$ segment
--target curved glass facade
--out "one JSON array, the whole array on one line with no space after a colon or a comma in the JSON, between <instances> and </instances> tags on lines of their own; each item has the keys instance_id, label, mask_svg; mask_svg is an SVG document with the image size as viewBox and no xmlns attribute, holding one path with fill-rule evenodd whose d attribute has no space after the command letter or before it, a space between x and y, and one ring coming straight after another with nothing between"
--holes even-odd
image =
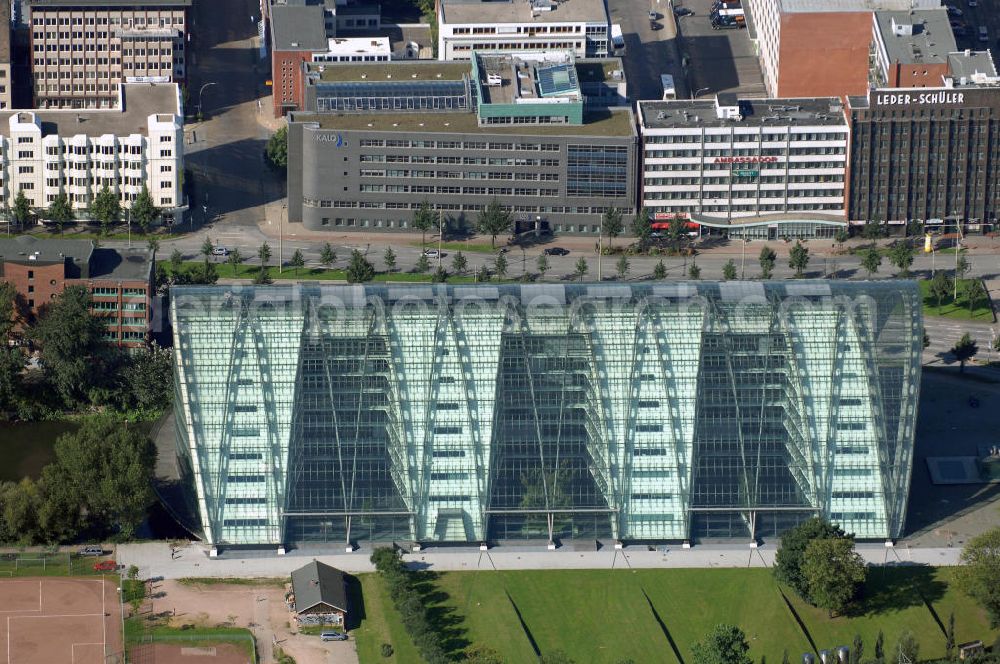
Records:
<instances>
[{"instance_id":1,"label":"curved glass facade","mask_svg":"<svg viewBox=\"0 0 1000 664\"><path fill-rule=\"evenodd\" d=\"M189 487L195 496L205 538L212 544L272 545L311 541L400 540L454 542L569 539L672 540L773 536L809 516L822 515L862 538L896 538L903 527L912 458L922 342L919 293L914 282L823 282L819 281L546 285L325 285L177 287L172 292L179 458Z\"/></svg>"}]
</instances>

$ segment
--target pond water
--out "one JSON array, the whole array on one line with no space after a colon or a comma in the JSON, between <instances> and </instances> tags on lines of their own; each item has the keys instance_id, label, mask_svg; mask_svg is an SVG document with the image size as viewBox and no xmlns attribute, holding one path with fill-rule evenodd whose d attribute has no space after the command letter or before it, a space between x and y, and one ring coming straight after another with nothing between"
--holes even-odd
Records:
<instances>
[{"instance_id":1,"label":"pond water","mask_svg":"<svg viewBox=\"0 0 1000 664\"><path fill-rule=\"evenodd\" d=\"M54 459L54 445L57 438L64 433L75 431L78 427L77 423L69 421L44 421L27 423L0 423L0 481L17 481L27 476L37 479L40 475L42 468Z\"/></svg>"}]
</instances>

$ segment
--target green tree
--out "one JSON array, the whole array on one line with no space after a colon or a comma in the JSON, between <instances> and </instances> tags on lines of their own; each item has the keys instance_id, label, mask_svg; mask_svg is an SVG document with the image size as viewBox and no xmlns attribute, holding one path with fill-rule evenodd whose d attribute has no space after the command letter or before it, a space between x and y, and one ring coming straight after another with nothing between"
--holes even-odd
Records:
<instances>
[{"instance_id":1,"label":"green tree","mask_svg":"<svg viewBox=\"0 0 1000 664\"><path fill-rule=\"evenodd\" d=\"M867 567L860 555L855 552L853 539L835 537L831 538L814 539L808 544L802 558L801 571L807 585L810 601L816 606L827 610L830 616L843 613L857 595L867 576Z\"/></svg>"},{"instance_id":2,"label":"green tree","mask_svg":"<svg viewBox=\"0 0 1000 664\"><path fill-rule=\"evenodd\" d=\"M685 225L684 220L676 216L669 221L667 231L668 241L672 250L676 252L679 247L680 241L683 236Z\"/></svg>"},{"instance_id":3,"label":"green tree","mask_svg":"<svg viewBox=\"0 0 1000 664\"><path fill-rule=\"evenodd\" d=\"M160 242L158 238L154 237L150 237L147 241L147 250L155 261L157 253L160 247Z\"/></svg>"},{"instance_id":4,"label":"green tree","mask_svg":"<svg viewBox=\"0 0 1000 664\"><path fill-rule=\"evenodd\" d=\"M919 655L919 644L913 633L908 629L903 631L896 643L893 654L890 661L894 663L917 664Z\"/></svg>"},{"instance_id":5,"label":"green tree","mask_svg":"<svg viewBox=\"0 0 1000 664\"><path fill-rule=\"evenodd\" d=\"M320 259L321 266L322 264L325 269L330 269L337 259L336 253L332 246L329 242L325 242L321 250ZM391 248L387 248L387 251L391 251Z\"/></svg>"},{"instance_id":6,"label":"green tree","mask_svg":"<svg viewBox=\"0 0 1000 664\"><path fill-rule=\"evenodd\" d=\"M383 255L383 260L386 266L386 270L390 273L394 271L396 266L396 256L394 252L391 247L387 247Z\"/></svg>"},{"instance_id":7,"label":"green tree","mask_svg":"<svg viewBox=\"0 0 1000 664\"><path fill-rule=\"evenodd\" d=\"M445 283L448 277L448 273L446 269L439 265L432 276L432 281L435 283Z\"/></svg>"},{"instance_id":8,"label":"green tree","mask_svg":"<svg viewBox=\"0 0 1000 664\"><path fill-rule=\"evenodd\" d=\"M571 659L563 650L556 650L540 655L539 664L576 664L575 660Z\"/></svg>"},{"instance_id":9,"label":"green tree","mask_svg":"<svg viewBox=\"0 0 1000 664\"><path fill-rule=\"evenodd\" d=\"M287 126L281 126L270 138L266 146L266 158L269 164L278 171L285 172L287 168L288 155L287 154Z\"/></svg>"},{"instance_id":10,"label":"green tree","mask_svg":"<svg viewBox=\"0 0 1000 664\"><path fill-rule=\"evenodd\" d=\"M735 262L732 258L724 264L723 269L723 279L728 281L729 280L733 280L737 278L737 270Z\"/></svg>"},{"instance_id":11,"label":"green tree","mask_svg":"<svg viewBox=\"0 0 1000 664\"><path fill-rule=\"evenodd\" d=\"M169 260L171 267L171 274L175 277L181 273L183 262L183 254L176 247L172 252Z\"/></svg>"},{"instance_id":12,"label":"green tree","mask_svg":"<svg viewBox=\"0 0 1000 664\"><path fill-rule=\"evenodd\" d=\"M154 417L168 408L172 400L173 388L173 356L171 351L153 344L150 348L136 350L124 356L117 371L114 400L120 411L138 411L148 417Z\"/></svg>"},{"instance_id":13,"label":"green tree","mask_svg":"<svg viewBox=\"0 0 1000 664\"><path fill-rule=\"evenodd\" d=\"M653 274L654 279L658 280L662 280L666 278L667 270L661 258L654 267Z\"/></svg>"},{"instance_id":14,"label":"green tree","mask_svg":"<svg viewBox=\"0 0 1000 664\"><path fill-rule=\"evenodd\" d=\"M58 232L62 232L64 225L73 219L74 215L68 197L65 193L61 193L55 196L48 209L46 215L50 221L56 225Z\"/></svg>"},{"instance_id":15,"label":"green tree","mask_svg":"<svg viewBox=\"0 0 1000 664\"><path fill-rule=\"evenodd\" d=\"M147 186L143 184L141 191L132 202L130 208L131 220L139 226L143 233L148 232L150 226L159 214L159 210L155 205Z\"/></svg>"},{"instance_id":16,"label":"green tree","mask_svg":"<svg viewBox=\"0 0 1000 664\"><path fill-rule=\"evenodd\" d=\"M867 220L863 227L861 234L864 239L875 240L884 237L887 233L886 227L879 220Z\"/></svg>"},{"instance_id":17,"label":"green tree","mask_svg":"<svg viewBox=\"0 0 1000 664\"><path fill-rule=\"evenodd\" d=\"M827 538L846 538L847 536L842 529L819 518L811 518L788 530L781 536L781 545L775 556L773 571L777 580L789 586L803 599L810 601L808 582L802 571L802 562L806 548L812 540Z\"/></svg>"},{"instance_id":18,"label":"green tree","mask_svg":"<svg viewBox=\"0 0 1000 664\"><path fill-rule=\"evenodd\" d=\"M960 590L979 604L987 613L992 628L1000 627L1000 528L992 528L967 543L960 557L961 565L956 570L956 582Z\"/></svg>"},{"instance_id":19,"label":"green tree","mask_svg":"<svg viewBox=\"0 0 1000 664\"><path fill-rule=\"evenodd\" d=\"M374 267L364 256L359 250L352 250L351 257L346 272L346 278L349 283L365 283L371 281L375 275L375 271Z\"/></svg>"},{"instance_id":20,"label":"green tree","mask_svg":"<svg viewBox=\"0 0 1000 664\"><path fill-rule=\"evenodd\" d=\"M633 218L631 225L631 233L636 238L640 252L645 251L651 237L652 231L651 223L649 213L645 207L641 207Z\"/></svg>"},{"instance_id":21,"label":"green tree","mask_svg":"<svg viewBox=\"0 0 1000 664\"><path fill-rule=\"evenodd\" d=\"M300 249L296 249L293 254L289 262L289 266L294 269L297 276L300 276L300 271L305 267L305 262L303 254Z\"/></svg>"},{"instance_id":22,"label":"green tree","mask_svg":"<svg viewBox=\"0 0 1000 664\"><path fill-rule=\"evenodd\" d=\"M506 661L500 653L489 647L477 644L469 647L464 653L464 657L461 661L465 664L506 664Z\"/></svg>"},{"instance_id":23,"label":"green tree","mask_svg":"<svg viewBox=\"0 0 1000 664\"><path fill-rule=\"evenodd\" d=\"M227 257L227 261L232 268L234 279L238 276L239 267L245 259L238 248L234 248Z\"/></svg>"},{"instance_id":24,"label":"green tree","mask_svg":"<svg viewBox=\"0 0 1000 664\"><path fill-rule=\"evenodd\" d=\"M761 278L766 280L767 279L771 279L776 262L777 257L775 252L767 246L762 247L758 260L761 267Z\"/></svg>"},{"instance_id":25,"label":"green tree","mask_svg":"<svg viewBox=\"0 0 1000 664\"><path fill-rule=\"evenodd\" d=\"M970 334L966 332L952 348L951 352L960 363L960 373L964 373L964 367L967 361L973 357L978 353L978 347L975 341L971 338Z\"/></svg>"},{"instance_id":26,"label":"green tree","mask_svg":"<svg viewBox=\"0 0 1000 664\"><path fill-rule=\"evenodd\" d=\"M55 462L64 474L64 478L75 491L80 500L79 504L91 525L96 526L103 532L118 532L125 538L131 538L146 515L146 510L155 499L152 489L156 450L150 438L138 428L128 426L109 417L100 416L86 418L77 432L65 434L58 439L55 446Z\"/></svg>"},{"instance_id":27,"label":"green tree","mask_svg":"<svg viewBox=\"0 0 1000 664\"><path fill-rule=\"evenodd\" d=\"M41 347L41 363L46 377L67 405L74 406L87 401L89 390L96 385L101 376L99 368L106 346L104 339L105 325L104 320L91 314L90 308L91 298L85 286L69 286L53 300L51 305L45 310L31 331L31 336Z\"/></svg>"},{"instance_id":28,"label":"green tree","mask_svg":"<svg viewBox=\"0 0 1000 664\"><path fill-rule=\"evenodd\" d=\"M486 265L482 265L476 274L476 282L488 282L490 279L490 274L489 269Z\"/></svg>"},{"instance_id":29,"label":"green tree","mask_svg":"<svg viewBox=\"0 0 1000 664\"><path fill-rule=\"evenodd\" d=\"M789 265L795 272L796 278L801 278L808 264L810 258L809 250L797 240L790 250L789 255Z\"/></svg>"},{"instance_id":30,"label":"green tree","mask_svg":"<svg viewBox=\"0 0 1000 664\"><path fill-rule=\"evenodd\" d=\"M208 263L213 253L214 249L214 245L210 238L206 237L201 246L200 252L203 256L206 264Z\"/></svg>"},{"instance_id":31,"label":"green tree","mask_svg":"<svg viewBox=\"0 0 1000 664\"><path fill-rule=\"evenodd\" d=\"M693 280L697 280L700 279L701 269L694 260L689 267L688 272L688 277Z\"/></svg>"},{"instance_id":32,"label":"green tree","mask_svg":"<svg viewBox=\"0 0 1000 664\"><path fill-rule=\"evenodd\" d=\"M41 501L37 484L31 478L24 478L18 483L8 482L0 483L0 540L23 545L30 545L42 538L39 528L38 512Z\"/></svg>"},{"instance_id":33,"label":"green tree","mask_svg":"<svg viewBox=\"0 0 1000 664\"><path fill-rule=\"evenodd\" d=\"M749 655L749 646L745 633L737 626L726 624L719 624L702 640L692 646L693 664L753 664L753 660Z\"/></svg>"},{"instance_id":34,"label":"green tree","mask_svg":"<svg viewBox=\"0 0 1000 664\"><path fill-rule=\"evenodd\" d=\"M22 189L19 189L15 197L13 206L11 210L13 216L20 226L26 225L31 215L31 206Z\"/></svg>"},{"instance_id":35,"label":"green tree","mask_svg":"<svg viewBox=\"0 0 1000 664\"><path fill-rule=\"evenodd\" d=\"M626 256L623 253L618 259L616 265L616 270L619 280L624 280L627 276L630 269L630 264Z\"/></svg>"},{"instance_id":36,"label":"green tree","mask_svg":"<svg viewBox=\"0 0 1000 664\"><path fill-rule=\"evenodd\" d=\"M108 233L111 227L120 222L121 208L118 196L105 185L96 195L93 200L90 207L90 212L95 219L100 223L102 233Z\"/></svg>"},{"instance_id":37,"label":"green tree","mask_svg":"<svg viewBox=\"0 0 1000 664\"><path fill-rule=\"evenodd\" d=\"M548 257L544 253L539 255L537 260L536 267L541 279L544 279L545 274L550 268Z\"/></svg>"},{"instance_id":38,"label":"green tree","mask_svg":"<svg viewBox=\"0 0 1000 664\"><path fill-rule=\"evenodd\" d=\"M964 249L956 249L960 252L956 262L956 281L961 281L969 271L971 268L971 263L966 257Z\"/></svg>"},{"instance_id":39,"label":"green tree","mask_svg":"<svg viewBox=\"0 0 1000 664\"><path fill-rule=\"evenodd\" d=\"M500 281L506 277L508 267L508 263L505 254L501 253L496 256L494 263L494 271Z\"/></svg>"},{"instance_id":40,"label":"green tree","mask_svg":"<svg viewBox=\"0 0 1000 664\"><path fill-rule=\"evenodd\" d=\"M940 308L943 300L951 293L953 284L951 278L943 271L936 271L930 282L930 292L936 299L938 308Z\"/></svg>"},{"instance_id":41,"label":"green tree","mask_svg":"<svg viewBox=\"0 0 1000 664\"><path fill-rule=\"evenodd\" d=\"M914 247L907 241L895 241L890 246L887 255L889 262L899 270L898 275L903 277L908 276L910 267L914 259Z\"/></svg>"},{"instance_id":42,"label":"green tree","mask_svg":"<svg viewBox=\"0 0 1000 664\"><path fill-rule=\"evenodd\" d=\"M512 218L509 211L504 210L498 199L494 197L484 210L480 211L477 223L477 228L479 232L491 236L491 247L495 247L496 237L510 230L512 223Z\"/></svg>"},{"instance_id":43,"label":"green tree","mask_svg":"<svg viewBox=\"0 0 1000 664\"><path fill-rule=\"evenodd\" d=\"M452 257L452 270L458 275L464 274L468 266L468 262L463 252L459 251Z\"/></svg>"},{"instance_id":44,"label":"green tree","mask_svg":"<svg viewBox=\"0 0 1000 664\"><path fill-rule=\"evenodd\" d=\"M5 281L0 281L0 345L6 347L11 338L13 330L18 321L17 291L12 283Z\"/></svg>"},{"instance_id":45,"label":"green tree","mask_svg":"<svg viewBox=\"0 0 1000 664\"><path fill-rule=\"evenodd\" d=\"M422 232L421 244L422 248L426 246L426 233L434 227L435 221L435 214L428 199L425 198L421 203L419 209L413 214L412 226Z\"/></svg>"},{"instance_id":46,"label":"green tree","mask_svg":"<svg viewBox=\"0 0 1000 664\"><path fill-rule=\"evenodd\" d=\"M609 244L613 244L614 239L622 233L624 225L621 211L615 207L611 207L602 215L601 232L603 235L607 235L610 241Z\"/></svg>"},{"instance_id":47,"label":"green tree","mask_svg":"<svg viewBox=\"0 0 1000 664\"><path fill-rule=\"evenodd\" d=\"M580 257L575 265L575 276L582 282L588 271L589 267L584 257Z\"/></svg>"},{"instance_id":48,"label":"green tree","mask_svg":"<svg viewBox=\"0 0 1000 664\"><path fill-rule=\"evenodd\" d=\"M882 257L878 250L873 247L869 247L862 252L861 257L861 266L868 274L868 278L871 278L873 274L877 272L882 262Z\"/></svg>"},{"instance_id":49,"label":"green tree","mask_svg":"<svg viewBox=\"0 0 1000 664\"><path fill-rule=\"evenodd\" d=\"M260 267L254 279L254 283L260 285L270 284L272 281L269 272L268 264L271 257L271 250L268 243L264 241L258 249L257 255L260 263Z\"/></svg>"},{"instance_id":50,"label":"green tree","mask_svg":"<svg viewBox=\"0 0 1000 664\"><path fill-rule=\"evenodd\" d=\"M423 274L427 272L430 268L430 263L428 258L425 253L421 253L416 263L414 268L417 273Z\"/></svg>"},{"instance_id":51,"label":"green tree","mask_svg":"<svg viewBox=\"0 0 1000 664\"><path fill-rule=\"evenodd\" d=\"M978 279L971 279L966 282L964 292L971 316L977 304L987 297L987 292L982 282Z\"/></svg>"},{"instance_id":52,"label":"green tree","mask_svg":"<svg viewBox=\"0 0 1000 664\"><path fill-rule=\"evenodd\" d=\"M884 661L885 656L884 649L884 635L883 630L879 629L874 646L874 656L876 661L880 664Z\"/></svg>"},{"instance_id":53,"label":"green tree","mask_svg":"<svg viewBox=\"0 0 1000 664\"><path fill-rule=\"evenodd\" d=\"M843 244L847 242L850 237L849 231L845 228L837 228L839 229L835 232L834 239L840 248L842 248Z\"/></svg>"}]
</instances>

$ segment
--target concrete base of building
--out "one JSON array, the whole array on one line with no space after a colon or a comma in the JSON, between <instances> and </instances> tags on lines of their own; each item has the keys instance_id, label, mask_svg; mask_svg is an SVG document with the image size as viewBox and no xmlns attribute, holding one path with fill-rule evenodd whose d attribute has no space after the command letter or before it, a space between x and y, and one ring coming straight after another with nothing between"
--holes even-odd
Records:
<instances>
[{"instance_id":1,"label":"concrete base of building","mask_svg":"<svg viewBox=\"0 0 1000 664\"><path fill-rule=\"evenodd\" d=\"M282 556L286 555L286 548L283 546L279 546L277 549L277 554L278 556Z\"/></svg>"},{"instance_id":2,"label":"concrete base of building","mask_svg":"<svg viewBox=\"0 0 1000 664\"><path fill-rule=\"evenodd\" d=\"M557 548L555 543L550 541L547 545L547 549L551 551L553 551Z\"/></svg>"},{"instance_id":3,"label":"concrete base of building","mask_svg":"<svg viewBox=\"0 0 1000 664\"><path fill-rule=\"evenodd\" d=\"M682 544L682 548L685 549L690 549L692 545L690 541L684 541Z\"/></svg>"},{"instance_id":4,"label":"concrete base of building","mask_svg":"<svg viewBox=\"0 0 1000 664\"><path fill-rule=\"evenodd\" d=\"M488 544L484 542L480 544L479 549L482 553L488 551Z\"/></svg>"},{"instance_id":5,"label":"concrete base of building","mask_svg":"<svg viewBox=\"0 0 1000 664\"><path fill-rule=\"evenodd\" d=\"M888 539L884 542L884 546L887 548L893 548L894 546L894 541L890 539Z\"/></svg>"},{"instance_id":6,"label":"concrete base of building","mask_svg":"<svg viewBox=\"0 0 1000 664\"><path fill-rule=\"evenodd\" d=\"M620 550L624 549L624 543L621 541L616 541L614 544L614 549L616 550Z\"/></svg>"},{"instance_id":7,"label":"concrete base of building","mask_svg":"<svg viewBox=\"0 0 1000 664\"><path fill-rule=\"evenodd\" d=\"M219 552L218 548L213 546L210 550L208 555L212 558L218 557L219 553Z\"/></svg>"},{"instance_id":8,"label":"concrete base of building","mask_svg":"<svg viewBox=\"0 0 1000 664\"><path fill-rule=\"evenodd\" d=\"M346 545L345 550L346 553L353 553L355 549L354 545L350 543Z\"/></svg>"},{"instance_id":9,"label":"concrete base of building","mask_svg":"<svg viewBox=\"0 0 1000 664\"><path fill-rule=\"evenodd\" d=\"M759 543L755 540L754 540L749 543L749 547L752 549L755 549L759 547Z\"/></svg>"},{"instance_id":10,"label":"concrete base of building","mask_svg":"<svg viewBox=\"0 0 1000 664\"><path fill-rule=\"evenodd\" d=\"M419 552L423 549L420 543L414 543L411 547L411 551L415 552Z\"/></svg>"}]
</instances>

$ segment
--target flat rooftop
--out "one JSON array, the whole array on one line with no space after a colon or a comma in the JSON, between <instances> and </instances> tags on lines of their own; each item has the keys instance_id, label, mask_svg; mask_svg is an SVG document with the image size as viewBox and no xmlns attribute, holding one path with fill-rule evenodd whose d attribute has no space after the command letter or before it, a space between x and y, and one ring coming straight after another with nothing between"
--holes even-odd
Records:
<instances>
[{"instance_id":1,"label":"flat rooftop","mask_svg":"<svg viewBox=\"0 0 1000 664\"><path fill-rule=\"evenodd\" d=\"M989 50L982 51L967 51L951 53L948 56L949 72L951 76L958 78L969 78L977 74L983 74L989 77L998 77L998 71Z\"/></svg>"},{"instance_id":2,"label":"flat rooftop","mask_svg":"<svg viewBox=\"0 0 1000 664\"><path fill-rule=\"evenodd\" d=\"M180 7L191 6L193 0L67 0L24 0L25 4L31 8L66 7L136 7L140 6L153 7Z\"/></svg>"},{"instance_id":3,"label":"flat rooftop","mask_svg":"<svg viewBox=\"0 0 1000 664\"><path fill-rule=\"evenodd\" d=\"M12 238L0 238L0 261L24 264L30 261L42 264L65 263L67 258L81 269L89 263L89 277L75 277L70 274L69 278L128 280L148 280L151 261L151 256L146 248L137 247L119 250L101 247L95 248L93 241L58 238L40 238L29 235L23 235ZM34 260L28 257L35 256Z\"/></svg>"},{"instance_id":4,"label":"flat rooftop","mask_svg":"<svg viewBox=\"0 0 1000 664\"><path fill-rule=\"evenodd\" d=\"M307 73L316 75L321 82L350 82L365 81L372 82L422 80L428 81L439 80L460 81L471 72L471 64L467 62L420 61L414 62L353 63L307 63Z\"/></svg>"},{"instance_id":5,"label":"flat rooftop","mask_svg":"<svg viewBox=\"0 0 1000 664\"><path fill-rule=\"evenodd\" d=\"M629 109L585 114L583 125L557 124L533 125L495 125L479 126L477 114L469 112L460 112L425 114L421 113L377 114L345 114L296 112L290 113L290 121L302 123L317 122L322 129L380 132L454 133L513 135L587 136L627 137L637 135L632 114Z\"/></svg>"},{"instance_id":6,"label":"flat rooftop","mask_svg":"<svg viewBox=\"0 0 1000 664\"><path fill-rule=\"evenodd\" d=\"M471 0L441 0L441 22L447 24L513 24L591 22L607 23L608 19L604 0L565 0L557 3L550 0L501 0L497 1ZM502 37L505 35L488 35L492 37Z\"/></svg>"},{"instance_id":7,"label":"flat rooftop","mask_svg":"<svg viewBox=\"0 0 1000 664\"><path fill-rule=\"evenodd\" d=\"M6 135L9 131L9 118L17 113L34 114L41 123L43 136L57 134L63 136L83 134L88 136L146 134L148 130L148 116L155 114L179 115L177 83L135 83L123 85L123 109L34 109L0 112L0 133Z\"/></svg>"},{"instance_id":8,"label":"flat rooftop","mask_svg":"<svg viewBox=\"0 0 1000 664\"><path fill-rule=\"evenodd\" d=\"M644 127L656 129L664 128L741 127L793 126L797 125L846 126L847 122L843 112L842 102L835 97L825 98L785 99L747 99L739 101L741 121L717 118L716 103L713 99L666 101L639 101L639 109Z\"/></svg>"},{"instance_id":9,"label":"flat rooftop","mask_svg":"<svg viewBox=\"0 0 1000 664\"><path fill-rule=\"evenodd\" d=\"M323 5L271 5L271 17L272 49L279 50L325 51L328 46L328 39L325 28L325 14Z\"/></svg>"},{"instance_id":10,"label":"flat rooftop","mask_svg":"<svg viewBox=\"0 0 1000 664\"><path fill-rule=\"evenodd\" d=\"M475 53L475 66L478 73L480 97L483 104L502 104L529 103L541 100L562 98L575 101L583 101L572 54L568 52L550 52L552 53L515 54Z\"/></svg>"},{"instance_id":11,"label":"flat rooftop","mask_svg":"<svg viewBox=\"0 0 1000 664\"><path fill-rule=\"evenodd\" d=\"M135 247L118 250L102 247L94 249L90 264L90 279L137 280L146 280L149 276L151 257L148 251L144 248Z\"/></svg>"},{"instance_id":12,"label":"flat rooftop","mask_svg":"<svg viewBox=\"0 0 1000 664\"><path fill-rule=\"evenodd\" d=\"M613 58L589 59L584 60L580 59L576 60L576 67L578 79L582 83L599 83L609 81L619 82L624 80L624 65L621 58L617 57ZM613 76L616 70L621 78L617 79Z\"/></svg>"},{"instance_id":13,"label":"flat rooftop","mask_svg":"<svg viewBox=\"0 0 1000 664\"><path fill-rule=\"evenodd\" d=\"M907 11L916 4L916 8L931 8L940 5L940 0L778 0L779 10L784 13L835 12L860 11Z\"/></svg>"},{"instance_id":14,"label":"flat rooftop","mask_svg":"<svg viewBox=\"0 0 1000 664\"><path fill-rule=\"evenodd\" d=\"M893 11L878 11L874 13L876 25L890 63L913 64L946 63L949 54L957 50L956 44L946 9L933 10ZM912 26L912 34L899 34L900 30L893 31L893 26Z\"/></svg>"}]
</instances>

